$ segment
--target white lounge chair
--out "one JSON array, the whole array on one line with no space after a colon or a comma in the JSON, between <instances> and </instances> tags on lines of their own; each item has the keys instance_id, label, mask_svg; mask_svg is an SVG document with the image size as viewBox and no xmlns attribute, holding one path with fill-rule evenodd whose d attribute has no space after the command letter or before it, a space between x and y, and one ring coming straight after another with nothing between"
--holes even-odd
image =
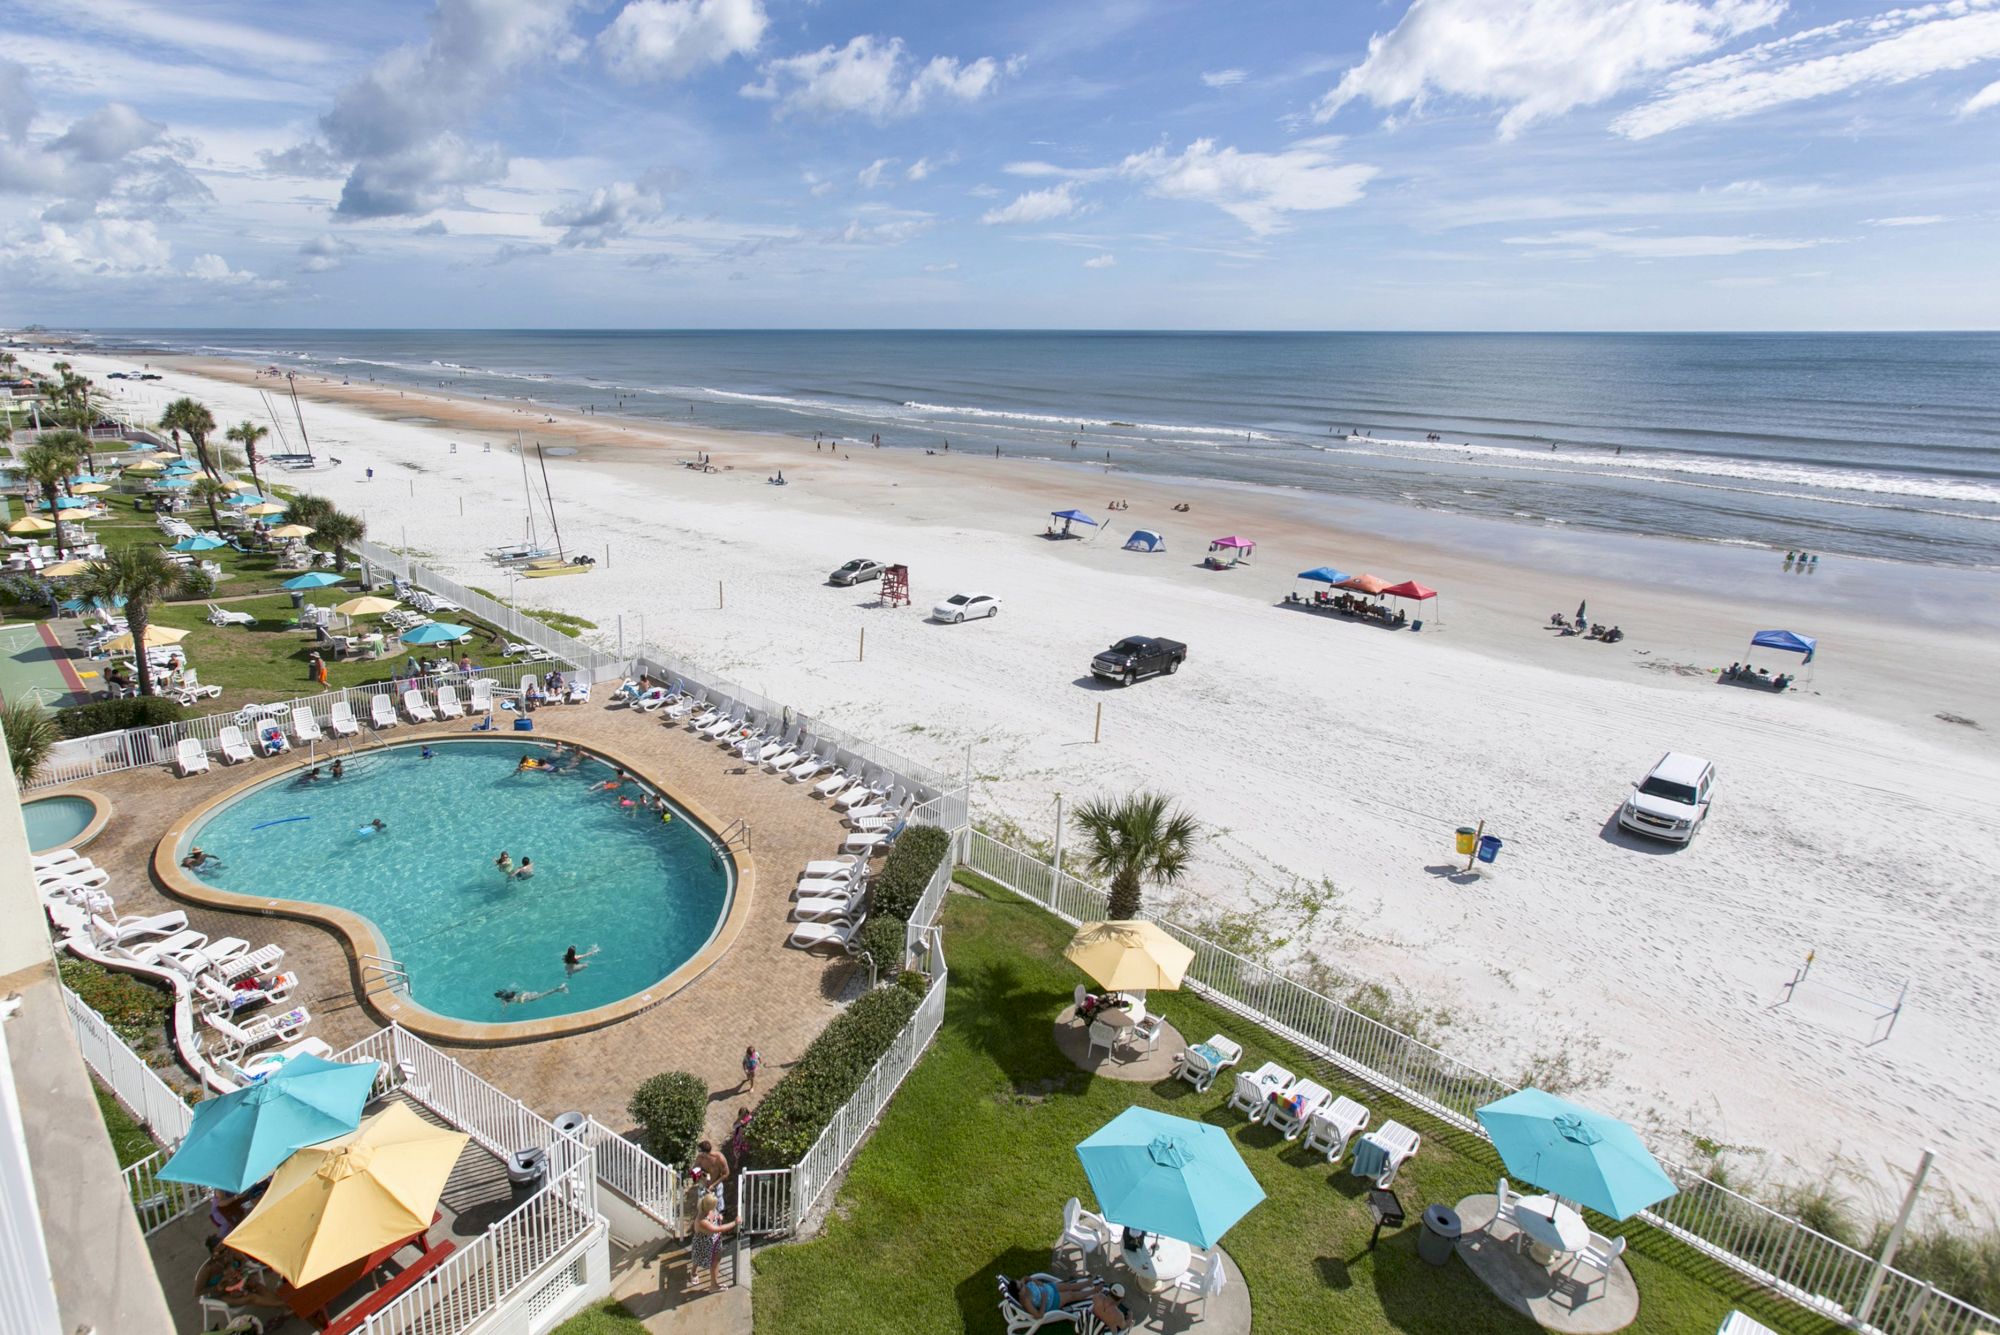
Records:
<instances>
[{"instance_id":1,"label":"white lounge chair","mask_svg":"<svg viewBox=\"0 0 2000 1335\"><path fill-rule=\"evenodd\" d=\"M809 756L811 748L810 739L801 733L789 746L763 762L766 769L775 774L785 774Z\"/></svg>"},{"instance_id":2,"label":"white lounge chair","mask_svg":"<svg viewBox=\"0 0 2000 1335\"><path fill-rule=\"evenodd\" d=\"M31 856L31 865L38 870L70 863L83 863L89 866L89 859L85 858L72 848L62 848L45 853Z\"/></svg>"},{"instance_id":3,"label":"white lounge chair","mask_svg":"<svg viewBox=\"0 0 2000 1335\"><path fill-rule=\"evenodd\" d=\"M181 777L187 777L195 773L204 772L210 768L207 756L200 741L192 738L184 738L177 743L175 765Z\"/></svg>"},{"instance_id":4,"label":"white lounge chair","mask_svg":"<svg viewBox=\"0 0 2000 1335\"><path fill-rule=\"evenodd\" d=\"M290 744L281 725L274 721L266 721L257 725L256 732L257 745L260 751L267 756L281 753L291 748Z\"/></svg>"},{"instance_id":5,"label":"white lounge chair","mask_svg":"<svg viewBox=\"0 0 2000 1335\"><path fill-rule=\"evenodd\" d=\"M1287 1141L1297 1139L1303 1132L1310 1118L1332 1098L1331 1093L1315 1081L1305 1078L1298 1081L1281 1100L1273 1100L1264 1122L1280 1132Z\"/></svg>"},{"instance_id":6,"label":"white lounge chair","mask_svg":"<svg viewBox=\"0 0 2000 1335\"><path fill-rule=\"evenodd\" d=\"M849 887L862 883L866 876L866 863L857 861L849 866L824 876L802 877L795 887L791 898L798 899L846 893Z\"/></svg>"},{"instance_id":7,"label":"white lounge chair","mask_svg":"<svg viewBox=\"0 0 2000 1335\"><path fill-rule=\"evenodd\" d=\"M306 745L323 739L323 733L316 718L307 706L298 706L291 711L291 728L294 739L301 745Z\"/></svg>"},{"instance_id":8,"label":"white lounge chair","mask_svg":"<svg viewBox=\"0 0 2000 1335\"><path fill-rule=\"evenodd\" d=\"M45 869L37 869L34 874L37 885L46 887L61 884L72 884L93 887L102 886L109 883L110 873L106 869L98 867L87 858Z\"/></svg>"},{"instance_id":9,"label":"white lounge chair","mask_svg":"<svg viewBox=\"0 0 2000 1335\"><path fill-rule=\"evenodd\" d=\"M835 800L835 805L846 811L878 805L881 799L888 795L891 786L879 778L864 781L841 793Z\"/></svg>"},{"instance_id":10,"label":"white lounge chair","mask_svg":"<svg viewBox=\"0 0 2000 1335\"><path fill-rule=\"evenodd\" d=\"M114 910L114 901L109 892L97 885L81 881L59 881L38 886L41 899L45 907L67 906L72 909L90 913L108 913Z\"/></svg>"},{"instance_id":11,"label":"white lounge chair","mask_svg":"<svg viewBox=\"0 0 2000 1335\"><path fill-rule=\"evenodd\" d=\"M655 686L628 698L628 707L643 712L652 713L662 708L668 703L670 694L666 687Z\"/></svg>"},{"instance_id":12,"label":"white lounge chair","mask_svg":"<svg viewBox=\"0 0 2000 1335\"><path fill-rule=\"evenodd\" d=\"M574 705L589 703L591 696L591 682L579 680L571 680L562 694L562 703Z\"/></svg>"},{"instance_id":13,"label":"white lounge chair","mask_svg":"<svg viewBox=\"0 0 2000 1335\"><path fill-rule=\"evenodd\" d=\"M437 687L437 712L441 718L450 719L464 717L464 709L454 686L448 684Z\"/></svg>"},{"instance_id":14,"label":"white lounge chair","mask_svg":"<svg viewBox=\"0 0 2000 1335\"><path fill-rule=\"evenodd\" d=\"M328 1060L334 1055L334 1049L325 1040L315 1037L308 1037L282 1050L264 1054L240 1063L223 1059L221 1063L226 1072L243 1084L254 1083L265 1078L299 1055L308 1054Z\"/></svg>"},{"instance_id":15,"label":"white lounge chair","mask_svg":"<svg viewBox=\"0 0 2000 1335\"><path fill-rule=\"evenodd\" d=\"M175 910L155 915L130 915L114 920L95 914L91 919L92 934L97 944L108 947L122 945L149 937L166 937L185 929L187 924L186 912Z\"/></svg>"},{"instance_id":16,"label":"white lounge chair","mask_svg":"<svg viewBox=\"0 0 2000 1335\"><path fill-rule=\"evenodd\" d=\"M702 735L713 740L718 740L735 732L744 726L747 711L740 708L711 723L707 728L700 729Z\"/></svg>"},{"instance_id":17,"label":"white lounge chair","mask_svg":"<svg viewBox=\"0 0 2000 1335\"><path fill-rule=\"evenodd\" d=\"M854 777L842 768L836 766L832 771L814 785L813 794L819 797L830 797L854 783Z\"/></svg>"},{"instance_id":18,"label":"white lounge chair","mask_svg":"<svg viewBox=\"0 0 2000 1335\"><path fill-rule=\"evenodd\" d=\"M863 903L867 893L864 883L850 883L845 893L800 897L794 905L792 916L796 922L823 921L847 918L863 911Z\"/></svg>"},{"instance_id":19,"label":"white lounge chair","mask_svg":"<svg viewBox=\"0 0 2000 1335\"><path fill-rule=\"evenodd\" d=\"M274 944L270 944L235 956L209 970L208 976L227 984L252 974L271 975L284 957L284 949Z\"/></svg>"},{"instance_id":20,"label":"white lounge chair","mask_svg":"<svg viewBox=\"0 0 2000 1335\"><path fill-rule=\"evenodd\" d=\"M383 693L379 693L372 696L370 706L371 724L377 731L395 726L398 722L390 695Z\"/></svg>"},{"instance_id":21,"label":"white lounge chair","mask_svg":"<svg viewBox=\"0 0 2000 1335\"><path fill-rule=\"evenodd\" d=\"M863 864L865 860L856 855L843 855L834 858L809 861L802 870L800 880L833 877L849 873L855 866Z\"/></svg>"},{"instance_id":22,"label":"white lounge chair","mask_svg":"<svg viewBox=\"0 0 2000 1335\"><path fill-rule=\"evenodd\" d=\"M468 687L469 697L467 707L470 713L483 714L492 709L494 682L489 678L475 678Z\"/></svg>"},{"instance_id":23,"label":"white lounge chair","mask_svg":"<svg viewBox=\"0 0 2000 1335\"><path fill-rule=\"evenodd\" d=\"M435 721L437 716L419 689L412 688L405 691L402 698L403 711L412 722L422 723Z\"/></svg>"},{"instance_id":24,"label":"white lounge chair","mask_svg":"<svg viewBox=\"0 0 2000 1335\"><path fill-rule=\"evenodd\" d=\"M359 733L359 725L354 716L350 703L345 698L335 702L330 708L327 724L336 737L347 737Z\"/></svg>"},{"instance_id":25,"label":"white lounge chair","mask_svg":"<svg viewBox=\"0 0 2000 1335\"><path fill-rule=\"evenodd\" d=\"M1421 1142L1419 1133L1391 1119L1362 1138L1362 1143L1378 1147L1385 1157L1381 1170L1373 1175L1378 1188L1388 1190L1392 1185L1400 1167L1418 1152ZM1358 1145L1350 1168L1354 1176L1368 1177L1371 1173L1363 1166L1366 1159Z\"/></svg>"},{"instance_id":26,"label":"white lounge chair","mask_svg":"<svg viewBox=\"0 0 2000 1335\"><path fill-rule=\"evenodd\" d=\"M190 673L188 677L175 685L164 688L161 693L184 707L192 707L202 699L219 697L223 689L218 685L201 683Z\"/></svg>"},{"instance_id":27,"label":"white lounge chair","mask_svg":"<svg viewBox=\"0 0 2000 1335\"><path fill-rule=\"evenodd\" d=\"M225 763L233 764L251 760L254 756L252 749L245 741L240 727L232 724L223 726L218 733L218 742L219 752Z\"/></svg>"},{"instance_id":28,"label":"white lounge chair","mask_svg":"<svg viewBox=\"0 0 2000 1335\"><path fill-rule=\"evenodd\" d=\"M696 709L687 721L690 730L698 732L717 722L726 716L728 707L726 702L718 702L704 707L698 703Z\"/></svg>"},{"instance_id":29,"label":"white lounge chair","mask_svg":"<svg viewBox=\"0 0 2000 1335\"><path fill-rule=\"evenodd\" d=\"M899 823L890 829L859 832L849 835L842 846L845 851L855 853L872 852L893 842L903 827Z\"/></svg>"},{"instance_id":30,"label":"white lounge chair","mask_svg":"<svg viewBox=\"0 0 2000 1335\"><path fill-rule=\"evenodd\" d=\"M1270 1087L1256 1080L1250 1073L1239 1073L1235 1077L1233 1090L1225 1105L1227 1109L1244 1111L1252 1122L1260 1121L1268 1108Z\"/></svg>"},{"instance_id":31,"label":"white lounge chair","mask_svg":"<svg viewBox=\"0 0 2000 1335\"><path fill-rule=\"evenodd\" d=\"M856 949L855 938L865 919L862 915L851 919L842 919L827 923L801 923L795 926L789 939L789 944L794 947L810 950L823 945L832 945L852 955Z\"/></svg>"},{"instance_id":32,"label":"white lounge chair","mask_svg":"<svg viewBox=\"0 0 2000 1335\"><path fill-rule=\"evenodd\" d=\"M161 940L133 943L114 947L112 952L131 962L161 968L167 967L164 957L198 949L207 944L209 938L204 933L185 929Z\"/></svg>"},{"instance_id":33,"label":"white lounge chair","mask_svg":"<svg viewBox=\"0 0 2000 1335\"><path fill-rule=\"evenodd\" d=\"M244 1025L237 1025L226 1017L212 1013L202 1016L203 1022L225 1042L228 1057L239 1061L244 1054L274 1042L291 1042L310 1021L309 1013L302 1006L277 1015L261 1016Z\"/></svg>"},{"instance_id":34,"label":"white lounge chair","mask_svg":"<svg viewBox=\"0 0 2000 1335\"><path fill-rule=\"evenodd\" d=\"M225 937L206 942L202 946L162 953L156 963L192 980L203 974L226 965L230 961L247 953L250 949L248 941L237 937Z\"/></svg>"},{"instance_id":35,"label":"white lounge chair","mask_svg":"<svg viewBox=\"0 0 2000 1335\"><path fill-rule=\"evenodd\" d=\"M287 972L256 979L257 986L238 986L224 983L210 974L198 975L194 985L196 999L206 1012L232 1016L259 1006L288 1002L298 982L294 974Z\"/></svg>"},{"instance_id":36,"label":"white lounge chair","mask_svg":"<svg viewBox=\"0 0 2000 1335\"><path fill-rule=\"evenodd\" d=\"M704 706L706 699L706 691L697 691L691 694L686 694L664 706L661 711L663 718L669 721L677 721L689 715L698 713Z\"/></svg>"},{"instance_id":37,"label":"white lounge chair","mask_svg":"<svg viewBox=\"0 0 2000 1335\"><path fill-rule=\"evenodd\" d=\"M207 620L213 625L220 627L234 625L246 625L254 623L256 619L252 614L226 609L216 604L209 604Z\"/></svg>"},{"instance_id":38,"label":"white lounge chair","mask_svg":"<svg viewBox=\"0 0 2000 1335\"><path fill-rule=\"evenodd\" d=\"M1184 1051L1175 1058L1174 1074L1194 1086L1197 1091L1206 1091L1220 1072L1237 1065L1241 1061L1242 1051L1241 1046L1219 1033L1211 1036L1202 1043Z\"/></svg>"},{"instance_id":39,"label":"white lounge chair","mask_svg":"<svg viewBox=\"0 0 2000 1335\"><path fill-rule=\"evenodd\" d=\"M1304 1143L1305 1149L1323 1151L1329 1163L1336 1163L1343 1157L1349 1140L1366 1128L1369 1116L1367 1108L1349 1097L1340 1096L1314 1112L1308 1120Z\"/></svg>"}]
</instances>

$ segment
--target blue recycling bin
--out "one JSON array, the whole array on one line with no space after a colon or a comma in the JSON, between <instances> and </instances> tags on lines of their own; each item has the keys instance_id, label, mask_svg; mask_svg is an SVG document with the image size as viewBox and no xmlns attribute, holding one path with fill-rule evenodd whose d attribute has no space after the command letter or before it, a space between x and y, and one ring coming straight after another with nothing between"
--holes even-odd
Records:
<instances>
[{"instance_id":1,"label":"blue recycling bin","mask_svg":"<svg viewBox=\"0 0 2000 1335\"><path fill-rule=\"evenodd\" d=\"M1504 842L1498 837L1488 835L1480 838L1476 856L1478 861L1486 863L1493 863Z\"/></svg>"},{"instance_id":2,"label":"blue recycling bin","mask_svg":"<svg viewBox=\"0 0 2000 1335\"><path fill-rule=\"evenodd\" d=\"M533 719L526 717L518 717L513 720L513 730L520 732L531 732L534 728Z\"/></svg>"}]
</instances>

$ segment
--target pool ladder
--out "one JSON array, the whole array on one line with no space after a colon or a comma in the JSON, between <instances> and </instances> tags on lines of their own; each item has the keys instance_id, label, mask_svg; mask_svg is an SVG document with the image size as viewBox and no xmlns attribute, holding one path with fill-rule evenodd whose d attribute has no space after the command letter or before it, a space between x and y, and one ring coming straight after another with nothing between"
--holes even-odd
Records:
<instances>
[{"instance_id":1,"label":"pool ladder","mask_svg":"<svg viewBox=\"0 0 2000 1335\"><path fill-rule=\"evenodd\" d=\"M729 848L740 846L747 851L751 846L751 828L745 819L739 817L722 831L719 838L724 847Z\"/></svg>"},{"instance_id":2,"label":"pool ladder","mask_svg":"<svg viewBox=\"0 0 2000 1335\"><path fill-rule=\"evenodd\" d=\"M398 960L364 953L358 956L362 968L364 993L370 983L377 981L386 982L392 991L400 991L407 996L410 988L410 979L406 970Z\"/></svg>"}]
</instances>

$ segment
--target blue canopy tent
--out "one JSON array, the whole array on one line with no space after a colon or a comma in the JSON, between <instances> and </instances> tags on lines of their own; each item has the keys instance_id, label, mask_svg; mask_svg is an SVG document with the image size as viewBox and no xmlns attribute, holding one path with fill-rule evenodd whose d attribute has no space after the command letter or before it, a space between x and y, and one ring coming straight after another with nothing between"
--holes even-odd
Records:
<instances>
[{"instance_id":1,"label":"blue canopy tent","mask_svg":"<svg viewBox=\"0 0 2000 1335\"><path fill-rule=\"evenodd\" d=\"M1166 543L1163 536L1153 531L1141 529L1133 532L1123 546L1127 550L1146 552L1160 552L1166 550Z\"/></svg>"},{"instance_id":2,"label":"blue canopy tent","mask_svg":"<svg viewBox=\"0 0 2000 1335\"><path fill-rule=\"evenodd\" d=\"M1097 526L1098 521L1079 510L1070 509L1052 512L1052 519L1063 521L1061 531L1057 531L1052 523L1047 532L1047 536L1062 537L1077 536L1072 533L1072 523L1079 523L1093 527Z\"/></svg>"},{"instance_id":3,"label":"blue canopy tent","mask_svg":"<svg viewBox=\"0 0 2000 1335\"><path fill-rule=\"evenodd\" d=\"M1816 638L1799 635L1788 630L1776 629L1760 631L1754 634L1751 644L1753 648L1764 647L1803 655L1803 663L1808 665L1813 662L1817 644Z\"/></svg>"},{"instance_id":4,"label":"blue canopy tent","mask_svg":"<svg viewBox=\"0 0 2000 1335\"><path fill-rule=\"evenodd\" d=\"M1336 586L1351 578L1349 574L1330 566L1322 566L1299 572L1297 576L1299 580ZM1312 590L1310 598L1296 590L1287 594L1285 601L1292 604L1306 604L1316 607L1331 601L1331 596L1321 590Z\"/></svg>"}]
</instances>

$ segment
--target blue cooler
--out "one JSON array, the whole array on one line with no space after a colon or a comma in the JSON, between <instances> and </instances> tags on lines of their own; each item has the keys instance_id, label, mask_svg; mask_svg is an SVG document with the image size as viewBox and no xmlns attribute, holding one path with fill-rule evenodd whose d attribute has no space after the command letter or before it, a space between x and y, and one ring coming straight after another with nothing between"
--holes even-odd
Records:
<instances>
[{"instance_id":1,"label":"blue cooler","mask_svg":"<svg viewBox=\"0 0 2000 1335\"><path fill-rule=\"evenodd\" d=\"M516 717L513 721L513 730L519 732L531 732L534 728L533 720L528 717ZM1489 862L1491 857L1486 857Z\"/></svg>"}]
</instances>

